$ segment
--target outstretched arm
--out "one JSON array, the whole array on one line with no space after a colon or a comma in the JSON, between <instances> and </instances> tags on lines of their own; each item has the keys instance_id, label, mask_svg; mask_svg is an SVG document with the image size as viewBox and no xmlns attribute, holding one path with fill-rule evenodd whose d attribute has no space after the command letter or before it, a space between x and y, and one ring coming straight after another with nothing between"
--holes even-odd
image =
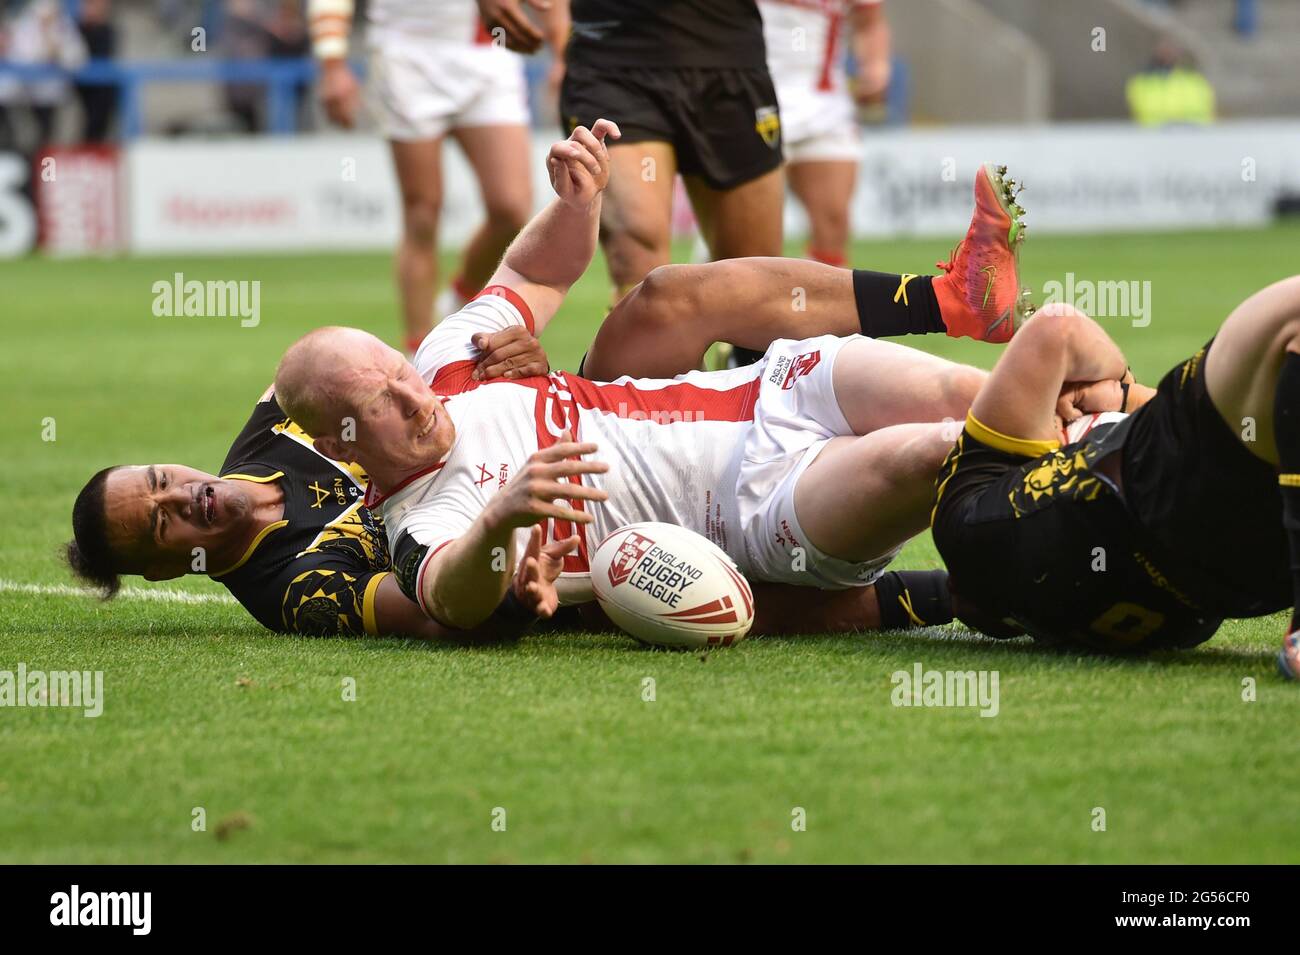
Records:
<instances>
[{"instance_id":1,"label":"outstretched arm","mask_svg":"<svg viewBox=\"0 0 1300 955\"><path fill-rule=\"evenodd\" d=\"M534 454L525 466L488 503L467 532L431 556L417 580L418 594L428 615L449 626L464 630L476 628L490 618L505 596L515 569L514 530L552 519L580 524L591 523L592 516L569 505L572 500L599 502L607 499L605 492L569 480L582 475L607 472L608 464L579 458L596 452L595 444L577 444L567 439Z\"/></svg>"},{"instance_id":2,"label":"outstretched arm","mask_svg":"<svg viewBox=\"0 0 1300 955\"><path fill-rule=\"evenodd\" d=\"M487 286L506 286L521 296L530 308L539 335L555 314L572 284L585 272L597 248L602 193L608 183L610 166L605 137L616 139L621 135L615 123L601 118L591 130L578 125L568 139L552 145L546 163L557 198L523 229L510 246Z\"/></svg>"}]
</instances>

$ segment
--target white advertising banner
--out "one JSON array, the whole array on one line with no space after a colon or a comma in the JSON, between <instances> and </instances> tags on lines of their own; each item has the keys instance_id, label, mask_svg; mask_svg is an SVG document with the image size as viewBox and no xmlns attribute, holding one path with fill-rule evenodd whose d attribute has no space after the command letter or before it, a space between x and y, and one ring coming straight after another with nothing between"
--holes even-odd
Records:
<instances>
[{"instance_id":1,"label":"white advertising banner","mask_svg":"<svg viewBox=\"0 0 1300 955\"><path fill-rule=\"evenodd\" d=\"M960 234L969 219L973 170L986 158L1009 165L1014 178L1026 184L1027 223L1036 232L1086 232L1258 225L1269 221L1279 196L1300 194L1300 121L1224 123L1204 128L1143 129L1127 124L1075 124L1034 127L911 129L867 132L863 140L863 159L852 209L853 233L862 237ZM366 136L326 135L205 141L143 140L126 147L130 249L139 253L392 249L400 233L401 207L387 144ZM458 149L445 147L440 239L445 247L461 246L478 226L482 212L478 186ZM556 133L539 130L533 140L534 197L537 208L550 197L542 157ZM792 201L787 208L787 234L804 235L805 220Z\"/></svg>"},{"instance_id":2,"label":"white advertising banner","mask_svg":"<svg viewBox=\"0 0 1300 955\"><path fill-rule=\"evenodd\" d=\"M873 131L864 135L863 159L852 209L853 232L860 237L961 234L970 217L972 176L981 160L1007 164L1013 179L1025 183L1026 224L1035 232L1096 232L1260 225L1270 221L1277 198L1286 193L1300 195L1300 121L1253 121L1192 128L1145 129L1129 124L1070 124L1030 127ZM790 234L803 233L803 218L792 209L786 218Z\"/></svg>"},{"instance_id":3,"label":"white advertising banner","mask_svg":"<svg viewBox=\"0 0 1300 955\"><path fill-rule=\"evenodd\" d=\"M347 250L392 249L400 233L401 203L387 143L367 136L324 135L289 138L269 137L209 141L143 140L129 146L127 163L130 245L136 253ZM479 190L468 164L453 144L443 148L443 203L439 238L449 247L464 245L482 218ZM552 138L539 137L534 149L535 194L539 201L549 192L541 159Z\"/></svg>"}]
</instances>

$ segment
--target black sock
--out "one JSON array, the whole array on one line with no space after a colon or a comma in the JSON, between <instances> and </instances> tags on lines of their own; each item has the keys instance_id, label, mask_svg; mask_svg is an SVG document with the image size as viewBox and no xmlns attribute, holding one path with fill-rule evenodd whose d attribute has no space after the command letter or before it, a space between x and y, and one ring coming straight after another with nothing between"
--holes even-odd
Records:
<instances>
[{"instance_id":1,"label":"black sock","mask_svg":"<svg viewBox=\"0 0 1300 955\"><path fill-rule=\"evenodd\" d=\"M1280 470L1279 479L1283 508L1283 523L1288 536L1293 582L1293 613L1289 632L1297 631L1300 620L1300 519L1300 355L1289 351L1283 364L1275 392L1274 421L1274 436L1279 458Z\"/></svg>"},{"instance_id":2,"label":"black sock","mask_svg":"<svg viewBox=\"0 0 1300 955\"><path fill-rule=\"evenodd\" d=\"M854 295L862 334L872 338L913 334L943 333L947 332L933 288L933 275L903 275L854 269L853 274Z\"/></svg>"},{"instance_id":3,"label":"black sock","mask_svg":"<svg viewBox=\"0 0 1300 955\"><path fill-rule=\"evenodd\" d=\"M947 571L907 571L887 572L875 582L875 589L881 616L881 629L904 629L916 626L929 626L950 623L953 619Z\"/></svg>"}]
</instances>

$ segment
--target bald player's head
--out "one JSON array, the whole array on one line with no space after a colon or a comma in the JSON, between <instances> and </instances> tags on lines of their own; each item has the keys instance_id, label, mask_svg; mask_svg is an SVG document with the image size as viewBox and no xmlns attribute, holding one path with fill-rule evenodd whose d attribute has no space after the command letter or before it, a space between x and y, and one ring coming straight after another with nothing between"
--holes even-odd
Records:
<instances>
[{"instance_id":1,"label":"bald player's head","mask_svg":"<svg viewBox=\"0 0 1300 955\"><path fill-rule=\"evenodd\" d=\"M328 457L360 463L382 489L438 460L450 446L454 431L437 398L404 356L368 332L347 327L324 327L309 333L289 347L279 365L275 380L276 397L284 411L315 439L316 448Z\"/></svg>"}]
</instances>

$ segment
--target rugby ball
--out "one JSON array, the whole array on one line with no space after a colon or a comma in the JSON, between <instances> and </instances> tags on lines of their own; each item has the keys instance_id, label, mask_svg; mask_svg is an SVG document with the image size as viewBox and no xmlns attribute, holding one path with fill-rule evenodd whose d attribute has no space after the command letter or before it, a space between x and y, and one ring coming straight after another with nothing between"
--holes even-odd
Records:
<instances>
[{"instance_id":1,"label":"rugby ball","mask_svg":"<svg viewBox=\"0 0 1300 955\"><path fill-rule=\"evenodd\" d=\"M1086 413L1065 427L1066 444L1073 444L1082 440L1095 429L1102 425L1117 423L1125 419L1127 414L1119 412Z\"/></svg>"},{"instance_id":2,"label":"rugby ball","mask_svg":"<svg viewBox=\"0 0 1300 955\"><path fill-rule=\"evenodd\" d=\"M753 624L754 600L749 584L725 552L700 535L679 526L651 521L624 526L600 542L590 562L592 587L600 607L613 622L637 640L647 644L672 648L695 649L730 646L745 637Z\"/></svg>"}]
</instances>

